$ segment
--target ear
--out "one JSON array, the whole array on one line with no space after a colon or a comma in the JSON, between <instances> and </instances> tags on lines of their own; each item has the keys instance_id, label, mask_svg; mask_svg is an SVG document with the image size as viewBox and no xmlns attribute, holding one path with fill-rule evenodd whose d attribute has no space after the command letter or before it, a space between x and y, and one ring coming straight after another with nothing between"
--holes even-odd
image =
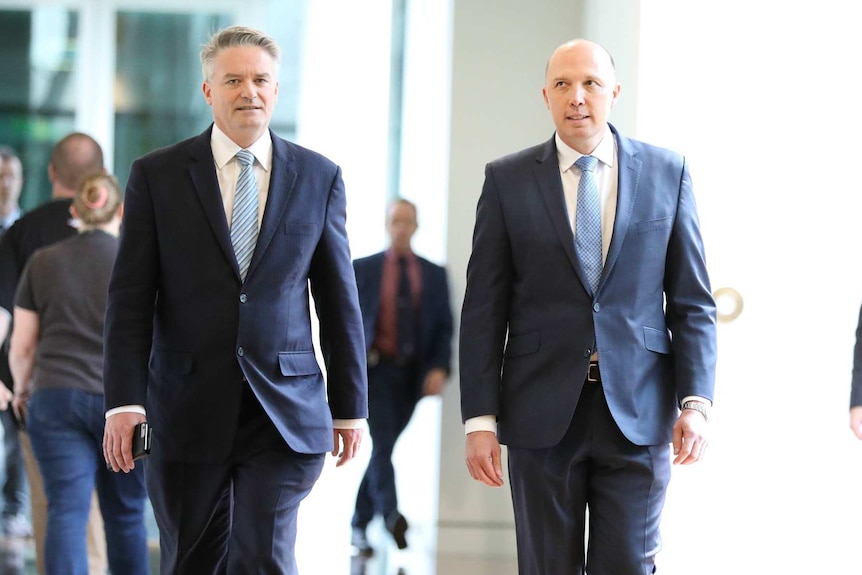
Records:
<instances>
[{"instance_id":1,"label":"ear","mask_svg":"<svg viewBox=\"0 0 862 575\"><path fill-rule=\"evenodd\" d=\"M542 92L543 98L545 103L548 110L550 110L550 104L547 91L547 87L543 85Z\"/></svg>"},{"instance_id":2,"label":"ear","mask_svg":"<svg viewBox=\"0 0 862 575\"><path fill-rule=\"evenodd\" d=\"M202 91L205 97L206 101L208 105L212 105L211 91L211 87L209 85L207 81L204 81L202 85Z\"/></svg>"},{"instance_id":3,"label":"ear","mask_svg":"<svg viewBox=\"0 0 862 575\"><path fill-rule=\"evenodd\" d=\"M611 107L612 109L615 105L618 99L621 92L621 84L617 83L614 88L611 103Z\"/></svg>"}]
</instances>

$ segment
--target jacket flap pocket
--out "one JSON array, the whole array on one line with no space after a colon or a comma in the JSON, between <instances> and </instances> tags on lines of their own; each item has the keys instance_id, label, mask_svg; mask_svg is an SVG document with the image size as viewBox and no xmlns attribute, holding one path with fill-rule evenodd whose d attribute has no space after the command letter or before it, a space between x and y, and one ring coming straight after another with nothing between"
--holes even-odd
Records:
<instances>
[{"instance_id":1,"label":"jacket flap pocket","mask_svg":"<svg viewBox=\"0 0 862 575\"><path fill-rule=\"evenodd\" d=\"M505 357L513 357L537 352L540 348L541 336L540 332L534 332L516 336L509 336L505 350Z\"/></svg>"},{"instance_id":2,"label":"jacket flap pocket","mask_svg":"<svg viewBox=\"0 0 862 575\"><path fill-rule=\"evenodd\" d=\"M312 375L318 373L319 369L315 355L313 351L303 351L301 352L280 352L278 355L279 364L282 375L289 376Z\"/></svg>"},{"instance_id":3,"label":"jacket flap pocket","mask_svg":"<svg viewBox=\"0 0 862 575\"><path fill-rule=\"evenodd\" d=\"M643 329L644 331L644 344L647 349L659 353L670 354L672 350L670 337L667 331L645 326Z\"/></svg>"}]
</instances>

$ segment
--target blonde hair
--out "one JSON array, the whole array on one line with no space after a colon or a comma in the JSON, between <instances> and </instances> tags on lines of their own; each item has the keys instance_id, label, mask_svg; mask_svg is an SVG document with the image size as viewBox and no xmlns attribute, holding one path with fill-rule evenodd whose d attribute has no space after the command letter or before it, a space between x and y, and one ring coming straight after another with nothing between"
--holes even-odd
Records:
<instances>
[{"instance_id":1,"label":"blonde hair","mask_svg":"<svg viewBox=\"0 0 862 575\"><path fill-rule=\"evenodd\" d=\"M73 207L82 224L89 227L101 226L110 222L117 212L122 202L118 182L115 177L104 173L98 173L84 178L76 193L73 203Z\"/></svg>"}]
</instances>

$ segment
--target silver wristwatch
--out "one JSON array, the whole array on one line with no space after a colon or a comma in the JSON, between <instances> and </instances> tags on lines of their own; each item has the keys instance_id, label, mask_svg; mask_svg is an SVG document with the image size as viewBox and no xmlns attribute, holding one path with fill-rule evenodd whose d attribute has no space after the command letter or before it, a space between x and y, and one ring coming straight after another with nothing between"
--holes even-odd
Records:
<instances>
[{"instance_id":1,"label":"silver wristwatch","mask_svg":"<svg viewBox=\"0 0 862 575\"><path fill-rule=\"evenodd\" d=\"M710 420L710 410L709 406L705 403L700 401L691 400L683 403L681 408L684 410L689 409L697 411L701 413L706 421L709 422Z\"/></svg>"}]
</instances>

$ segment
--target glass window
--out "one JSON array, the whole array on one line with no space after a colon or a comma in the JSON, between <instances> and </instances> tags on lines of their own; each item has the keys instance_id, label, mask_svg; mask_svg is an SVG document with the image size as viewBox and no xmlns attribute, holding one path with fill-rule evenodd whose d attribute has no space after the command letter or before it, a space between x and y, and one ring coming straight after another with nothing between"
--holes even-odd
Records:
<instances>
[{"instance_id":1,"label":"glass window","mask_svg":"<svg viewBox=\"0 0 862 575\"><path fill-rule=\"evenodd\" d=\"M74 87L77 71L76 44L79 26L77 12L55 7L45 7L26 11L0 10L0 53L4 57L0 70L0 143L12 146L22 159L25 180L20 201L23 210L29 209L50 198L51 186L46 173L52 148L56 141L74 129L75 111Z\"/></svg>"},{"instance_id":2,"label":"glass window","mask_svg":"<svg viewBox=\"0 0 862 575\"><path fill-rule=\"evenodd\" d=\"M114 156L115 174L121 183L125 184L131 164L137 158L151 151L188 138L203 131L213 119L201 92L202 81L199 60L200 47L212 31L229 24L229 17L217 14L166 14L119 12L117 16L117 46L115 88L115 139Z\"/></svg>"}]
</instances>

